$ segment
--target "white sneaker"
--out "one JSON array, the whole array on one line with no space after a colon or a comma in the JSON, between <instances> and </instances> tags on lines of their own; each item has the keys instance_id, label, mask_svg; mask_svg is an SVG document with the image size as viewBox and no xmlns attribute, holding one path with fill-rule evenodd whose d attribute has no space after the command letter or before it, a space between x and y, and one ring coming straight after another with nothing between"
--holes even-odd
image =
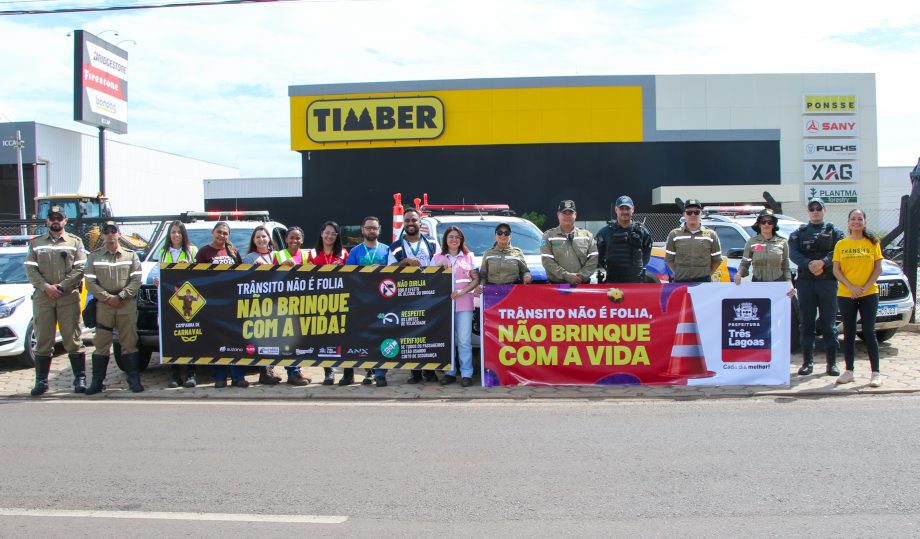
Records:
<instances>
[{"instance_id":1,"label":"white sneaker","mask_svg":"<svg viewBox=\"0 0 920 539\"><path fill-rule=\"evenodd\" d=\"M869 384L870 387L881 387L882 383L881 376L879 372L872 372L871 377Z\"/></svg>"},{"instance_id":2,"label":"white sneaker","mask_svg":"<svg viewBox=\"0 0 920 539\"><path fill-rule=\"evenodd\" d=\"M850 383L854 382L854 374L852 370L846 370L836 379L836 384L843 384Z\"/></svg>"}]
</instances>

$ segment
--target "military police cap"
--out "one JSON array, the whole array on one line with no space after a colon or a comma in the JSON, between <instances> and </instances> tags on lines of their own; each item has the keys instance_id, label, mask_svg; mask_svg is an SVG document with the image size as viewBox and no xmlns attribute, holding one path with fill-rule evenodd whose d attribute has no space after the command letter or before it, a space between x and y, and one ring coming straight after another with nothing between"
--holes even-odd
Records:
<instances>
[{"instance_id":1,"label":"military police cap","mask_svg":"<svg viewBox=\"0 0 920 539\"><path fill-rule=\"evenodd\" d=\"M625 206L630 208L634 208L634 203L630 196L623 195L618 198L615 203L615 207L619 208Z\"/></svg>"},{"instance_id":2,"label":"military police cap","mask_svg":"<svg viewBox=\"0 0 920 539\"><path fill-rule=\"evenodd\" d=\"M696 207L702 209L703 207L702 203L697 199L688 199L684 204L684 209L686 209L692 207Z\"/></svg>"},{"instance_id":3,"label":"military police cap","mask_svg":"<svg viewBox=\"0 0 920 539\"><path fill-rule=\"evenodd\" d=\"M61 216L66 218L66 215L63 206L57 205L52 205L49 210L48 215L49 217L55 214L57 214Z\"/></svg>"},{"instance_id":4,"label":"military police cap","mask_svg":"<svg viewBox=\"0 0 920 539\"><path fill-rule=\"evenodd\" d=\"M809 199L808 204L807 202L807 207L809 207L813 204L818 204L822 210L823 209L827 206L826 205L822 198L816 197L813 198Z\"/></svg>"},{"instance_id":5,"label":"military police cap","mask_svg":"<svg viewBox=\"0 0 920 539\"><path fill-rule=\"evenodd\" d=\"M102 232L105 233L117 232L118 228L117 224L113 221L106 221L102 227Z\"/></svg>"},{"instance_id":6,"label":"military police cap","mask_svg":"<svg viewBox=\"0 0 920 539\"><path fill-rule=\"evenodd\" d=\"M576 212L576 206L574 200L564 200L560 202L557 210L558 212L571 211Z\"/></svg>"}]
</instances>

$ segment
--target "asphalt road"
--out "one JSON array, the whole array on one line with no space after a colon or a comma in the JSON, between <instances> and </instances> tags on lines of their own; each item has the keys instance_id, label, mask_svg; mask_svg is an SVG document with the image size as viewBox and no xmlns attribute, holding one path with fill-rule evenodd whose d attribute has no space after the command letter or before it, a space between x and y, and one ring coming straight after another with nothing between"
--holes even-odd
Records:
<instances>
[{"instance_id":1,"label":"asphalt road","mask_svg":"<svg viewBox=\"0 0 920 539\"><path fill-rule=\"evenodd\" d=\"M807 400L754 398L701 401L404 402L345 403L120 401L116 402L0 400L0 537L73 536L117 537L234 536L623 536L916 536L920 521L920 396L900 395Z\"/></svg>"}]
</instances>

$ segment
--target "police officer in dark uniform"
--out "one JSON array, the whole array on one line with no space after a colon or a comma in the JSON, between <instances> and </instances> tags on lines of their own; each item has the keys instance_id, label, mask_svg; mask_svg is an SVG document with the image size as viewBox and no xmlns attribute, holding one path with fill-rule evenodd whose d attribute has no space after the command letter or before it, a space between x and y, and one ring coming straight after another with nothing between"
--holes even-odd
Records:
<instances>
[{"instance_id":1,"label":"police officer in dark uniform","mask_svg":"<svg viewBox=\"0 0 920 539\"><path fill-rule=\"evenodd\" d=\"M596 236L599 259L598 281L602 283L644 283L646 276L645 267L651 258L652 242L651 234L644 225L632 221L635 206L630 196L619 196L615 203L616 220L603 227Z\"/></svg>"},{"instance_id":2,"label":"police officer in dark uniform","mask_svg":"<svg viewBox=\"0 0 920 539\"><path fill-rule=\"evenodd\" d=\"M813 358L816 323L816 316L819 311L821 326L826 353L826 375L837 376L841 373L836 365L836 354L838 347L836 324L837 304L837 283L833 275L833 254L836 243L845 236L843 232L830 223L825 223L826 206L821 198L813 198L808 201L809 223L802 226L791 234L789 240L789 257L797 266L796 286L800 311L800 330L803 359L803 366L798 370L798 375L810 375L813 371Z\"/></svg>"}]
</instances>

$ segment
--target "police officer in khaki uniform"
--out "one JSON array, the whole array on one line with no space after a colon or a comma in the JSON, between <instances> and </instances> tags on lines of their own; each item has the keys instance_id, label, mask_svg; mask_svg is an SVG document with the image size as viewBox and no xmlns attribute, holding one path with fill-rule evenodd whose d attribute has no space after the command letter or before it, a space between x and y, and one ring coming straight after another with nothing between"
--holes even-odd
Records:
<instances>
[{"instance_id":1,"label":"police officer in khaki uniform","mask_svg":"<svg viewBox=\"0 0 920 539\"><path fill-rule=\"evenodd\" d=\"M672 230L667 237L665 262L674 274L673 282L711 282L711 276L721 264L722 259L720 242L717 233L701 224L702 203L695 199L688 199L684 205L683 211L685 222L682 226Z\"/></svg>"},{"instance_id":2,"label":"police officer in khaki uniform","mask_svg":"<svg viewBox=\"0 0 920 539\"><path fill-rule=\"evenodd\" d=\"M511 245L512 230L508 223L499 223L495 229L495 235L496 241L494 245L483 253L481 267L479 271L479 277L483 284L514 284L518 283L529 284L533 281L522 250Z\"/></svg>"},{"instance_id":3,"label":"police officer in khaki uniform","mask_svg":"<svg viewBox=\"0 0 920 539\"><path fill-rule=\"evenodd\" d=\"M33 303L34 329L37 341L35 352L36 381L30 395L37 396L47 392L56 328L59 325L64 347L68 353L74 378L73 386L76 393L85 392L85 351L81 340L80 315L80 296L86 255L82 239L63 230L67 220L63 207L55 205L50 208L46 221L48 233L31 239L24 266L29 282L34 286Z\"/></svg>"},{"instance_id":4,"label":"police officer in khaki uniform","mask_svg":"<svg viewBox=\"0 0 920 539\"><path fill-rule=\"evenodd\" d=\"M598 254L595 238L589 231L575 227L576 207L573 200L562 200L556 210L560 226L547 230L543 235L541 245L541 260L550 283L567 283L575 285L589 282L592 274L597 270Z\"/></svg>"},{"instance_id":5,"label":"police officer in khaki uniform","mask_svg":"<svg viewBox=\"0 0 920 539\"><path fill-rule=\"evenodd\" d=\"M88 289L97 300L96 313L97 326L94 341L95 350L92 356L92 383L85 393L90 395L106 389L103 384L109 360L113 330L117 330L128 378L129 387L132 392L140 392L144 390L140 380L136 324L136 295L141 284L142 268L136 253L121 246L119 242L120 234L116 224L109 220L102 227L104 246L89 255L86 265L85 276Z\"/></svg>"}]
</instances>

